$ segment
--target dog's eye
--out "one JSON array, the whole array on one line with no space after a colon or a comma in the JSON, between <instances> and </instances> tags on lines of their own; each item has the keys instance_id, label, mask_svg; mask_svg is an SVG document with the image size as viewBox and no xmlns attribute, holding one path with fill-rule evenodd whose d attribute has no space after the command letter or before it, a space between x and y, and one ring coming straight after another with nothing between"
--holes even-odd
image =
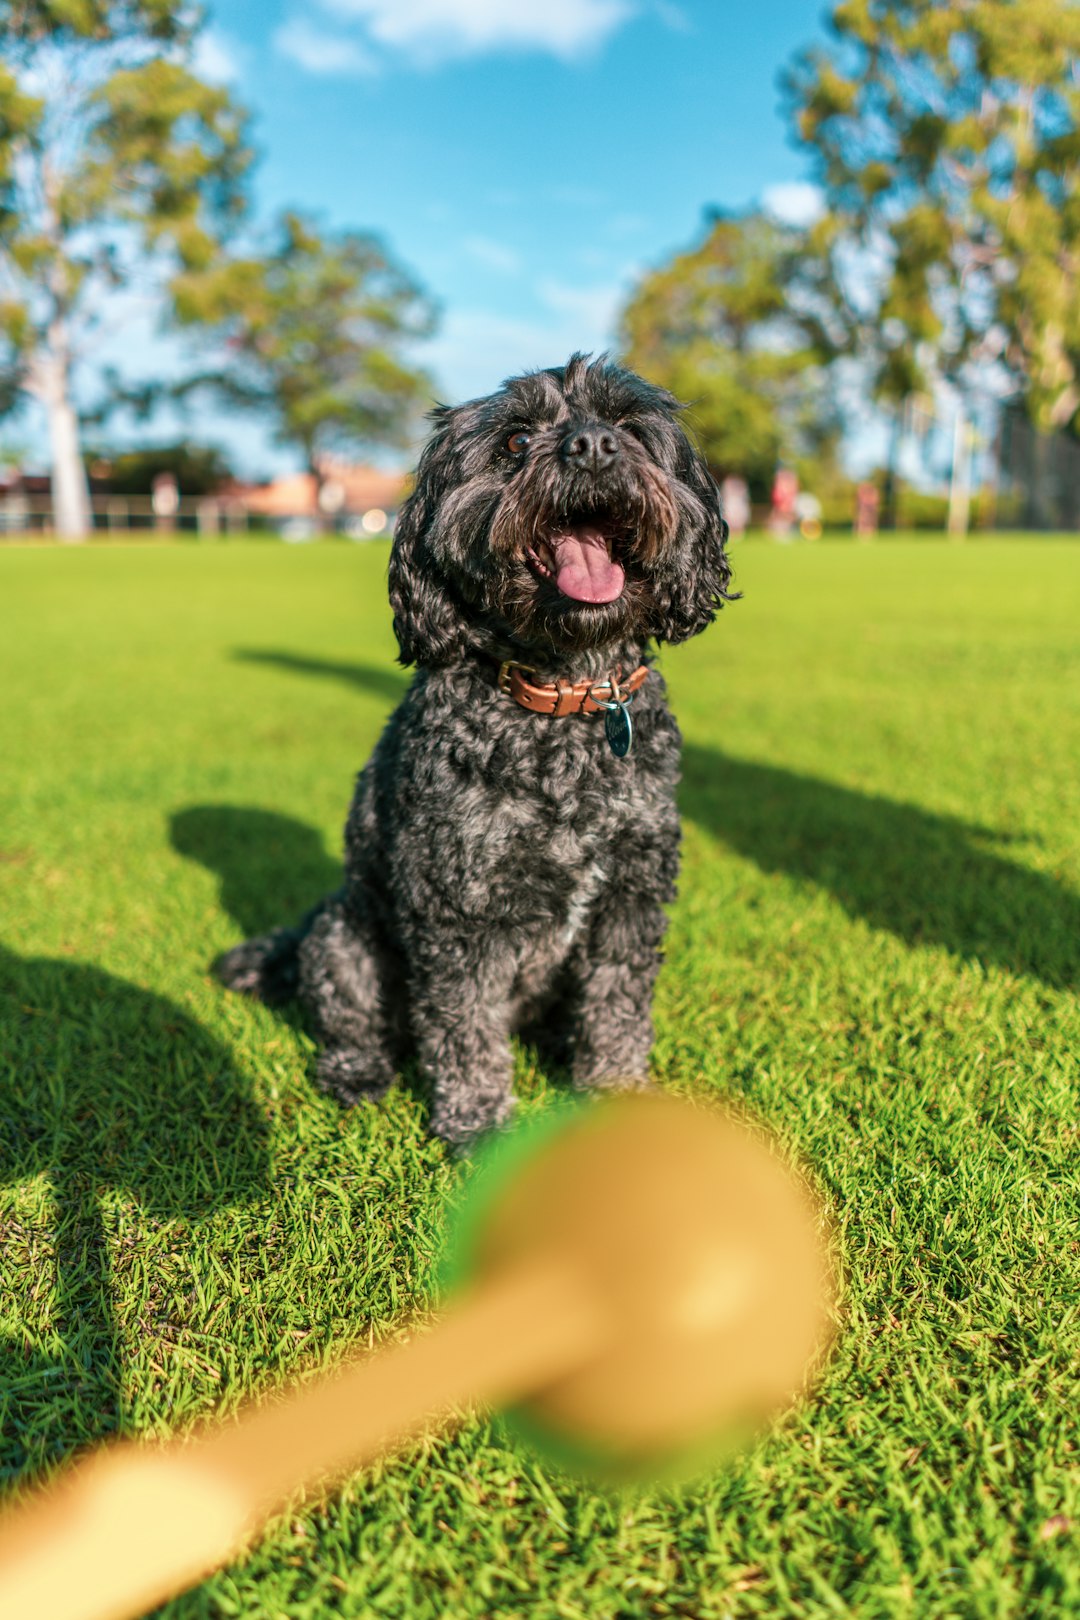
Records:
<instances>
[{"instance_id":1,"label":"dog's eye","mask_svg":"<svg viewBox=\"0 0 1080 1620\"><path fill-rule=\"evenodd\" d=\"M506 442L507 449L514 455L522 454L528 446L530 441L530 435L522 431L517 431L510 435Z\"/></svg>"}]
</instances>

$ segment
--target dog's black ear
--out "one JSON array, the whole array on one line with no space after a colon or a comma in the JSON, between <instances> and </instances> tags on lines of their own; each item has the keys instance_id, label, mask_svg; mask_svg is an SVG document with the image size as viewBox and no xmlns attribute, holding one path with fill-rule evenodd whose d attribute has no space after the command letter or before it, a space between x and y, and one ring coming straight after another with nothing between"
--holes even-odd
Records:
<instances>
[{"instance_id":1,"label":"dog's black ear","mask_svg":"<svg viewBox=\"0 0 1080 1620\"><path fill-rule=\"evenodd\" d=\"M703 459L681 428L676 428L679 440L676 474L687 495L680 501L680 525L677 540L654 587L661 618L656 639L674 644L700 633L713 619L725 600L732 600L735 593L729 593L730 568L724 544L728 535L728 526L722 515L720 491Z\"/></svg>"},{"instance_id":2,"label":"dog's black ear","mask_svg":"<svg viewBox=\"0 0 1080 1620\"><path fill-rule=\"evenodd\" d=\"M452 484L454 459L448 410L435 413L438 426L424 449L418 465L414 490L402 505L396 522L388 572L389 595L401 664L434 667L452 662L465 645L463 620L450 595L441 570L429 544L429 533L441 494Z\"/></svg>"}]
</instances>

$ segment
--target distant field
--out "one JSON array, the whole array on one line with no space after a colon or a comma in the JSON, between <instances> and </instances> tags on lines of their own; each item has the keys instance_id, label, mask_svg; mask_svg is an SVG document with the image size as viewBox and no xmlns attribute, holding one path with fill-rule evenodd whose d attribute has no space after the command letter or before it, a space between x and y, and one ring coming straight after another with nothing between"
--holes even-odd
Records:
<instances>
[{"instance_id":1,"label":"distant field","mask_svg":"<svg viewBox=\"0 0 1080 1620\"><path fill-rule=\"evenodd\" d=\"M657 1074L663 1084L737 1099L763 1116L812 1168L834 1215L847 1269L842 1337L821 1390L732 1465L681 1495L602 1496L507 1446L487 1421L419 1447L361 1478L323 1508L289 1517L249 1556L160 1612L180 1617L648 1617L1062 1617L1080 1606L1080 545L1032 539L953 546L924 540L737 548L739 601L704 638L662 660L685 733L686 862L658 997ZM382 546L229 544L0 548L0 1478L15 1481L113 1429L166 1432L286 1372L382 1335L430 1290L446 1201L464 1172L424 1137L421 1102L399 1090L383 1110L343 1113L310 1085L311 1042L286 1019L223 994L205 975L210 957L243 934L290 917L334 882L350 785L406 679L393 663ZM543 1107L549 1083L524 1051L517 1081L527 1109Z\"/></svg>"}]
</instances>

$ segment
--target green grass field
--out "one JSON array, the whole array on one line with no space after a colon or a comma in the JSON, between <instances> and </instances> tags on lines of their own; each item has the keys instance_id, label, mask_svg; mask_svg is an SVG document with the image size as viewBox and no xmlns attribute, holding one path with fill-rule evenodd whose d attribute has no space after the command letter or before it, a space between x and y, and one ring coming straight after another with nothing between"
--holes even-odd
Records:
<instances>
[{"instance_id":1,"label":"green grass field","mask_svg":"<svg viewBox=\"0 0 1080 1620\"><path fill-rule=\"evenodd\" d=\"M663 1085L737 1100L759 1114L813 1169L834 1216L846 1267L842 1335L817 1395L722 1471L682 1493L597 1494L509 1446L486 1420L413 1448L317 1508L284 1519L248 1556L160 1612L180 1617L691 1616L1030 1617L1080 1613L1080 545L1031 540L950 545L898 540L873 546L742 544L735 559L744 596L705 637L662 660L685 733L685 863L658 996L657 1075ZM282 1017L224 994L205 973L218 949L297 912L333 882L350 787L406 677L393 665L382 546L231 544L7 549L0 554L0 1392L3 1480L25 1479L110 1430L166 1433L290 1371L386 1336L430 1292L447 1202L468 1172L424 1136L422 1102L399 1090L382 1110L345 1113L311 1087L311 1041ZM523 1051L517 1083L526 1109L543 1108L549 1083Z\"/></svg>"}]
</instances>

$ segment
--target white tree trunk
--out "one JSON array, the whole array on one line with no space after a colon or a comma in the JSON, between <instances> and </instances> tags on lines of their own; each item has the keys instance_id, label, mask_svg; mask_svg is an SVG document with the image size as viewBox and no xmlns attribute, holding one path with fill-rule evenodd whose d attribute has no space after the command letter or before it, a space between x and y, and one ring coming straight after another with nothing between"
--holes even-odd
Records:
<instances>
[{"instance_id":1,"label":"white tree trunk","mask_svg":"<svg viewBox=\"0 0 1080 1620\"><path fill-rule=\"evenodd\" d=\"M51 353L41 362L42 382L40 392L46 409L51 452L51 480L54 528L58 537L65 540L84 540L92 527L88 484L81 454L78 419L70 397L70 374L66 347L60 334L50 334L54 339Z\"/></svg>"},{"instance_id":2,"label":"white tree trunk","mask_svg":"<svg viewBox=\"0 0 1080 1620\"><path fill-rule=\"evenodd\" d=\"M974 431L962 402L958 407L954 425L953 455L947 523L947 532L953 539L961 539L968 535L971 495L971 469Z\"/></svg>"}]
</instances>

